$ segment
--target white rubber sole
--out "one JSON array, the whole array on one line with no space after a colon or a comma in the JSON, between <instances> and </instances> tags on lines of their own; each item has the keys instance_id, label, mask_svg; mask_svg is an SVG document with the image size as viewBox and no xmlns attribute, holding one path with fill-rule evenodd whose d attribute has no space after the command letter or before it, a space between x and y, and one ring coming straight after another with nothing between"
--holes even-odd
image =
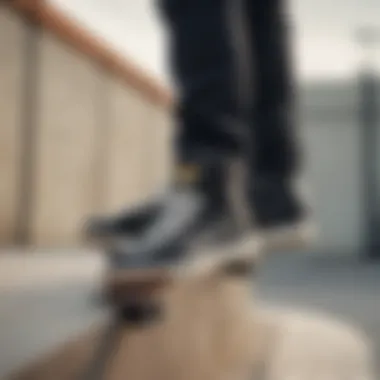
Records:
<instances>
[{"instance_id":1,"label":"white rubber sole","mask_svg":"<svg viewBox=\"0 0 380 380\"><path fill-rule=\"evenodd\" d=\"M262 249L267 252L282 250L297 250L309 248L317 238L317 229L314 223L308 221L304 221L291 226L287 226L265 230L263 229L256 231L262 240L263 245Z\"/></svg>"},{"instance_id":2,"label":"white rubber sole","mask_svg":"<svg viewBox=\"0 0 380 380\"><path fill-rule=\"evenodd\" d=\"M221 247L217 246L211 248L207 247L198 249L193 253L189 253L189 259L186 260L177 268L180 275L192 276L203 275L222 268L229 264L235 262L243 262L254 265L258 259L262 251L263 245L262 239L258 237L255 234L252 233L244 235L240 240Z\"/></svg>"},{"instance_id":3,"label":"white rubber sole","mask_svg":"<svg viewBox=\"0 0 380 380\"><path fill-rule=\"evenodd\" d=\"M199 277L205 277L211 273L216 272L226 267L232 263L243 263L254 266L262 255L275 251L283 251L304 249L310 246L317 236L315 225L310 222L303 222L298 224L269 230L258 230L254 233L248 233L240 239L231 243L221 246L216 245L214 246L192 247L186 255L186 258L172 264L163 264L157 267L145 268L137 268L114 270L118 277L128 279L133 282L133 278L137 279L157 277L171 278L173 280L184 278ZM124 245L126 252L129 250Z\"/></svg>"},{"instance_id":4,"label":"white rubber sole","mask_svg":"<svg viewBox=\"0 0 380 380\"><path fill-rule=\"evenodd\" d=\"M138 281L149 281L155 278L165 278L172 281L180 279L206 277L211 273L217 272L231 264L235 263L254 266L262 250L262 241L253 234L248 234L237 241L224 246L202 247L194 247L186 254L186 258L172 264L163 264L155 267L141 268L111 269L110 277L119 282L126 282L132 283Z\"/></svg>"}]
</instances>

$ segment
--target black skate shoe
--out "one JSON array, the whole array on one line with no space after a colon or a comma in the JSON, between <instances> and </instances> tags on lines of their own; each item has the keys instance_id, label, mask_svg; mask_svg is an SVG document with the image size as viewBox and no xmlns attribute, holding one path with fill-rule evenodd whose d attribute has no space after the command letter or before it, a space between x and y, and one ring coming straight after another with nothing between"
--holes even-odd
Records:
<instances>
[{"instance_id":1,"label":"black skate shoe","mask_svg":"<svg viewBox=\"0 0 380 380\"><path fill-rule=\"evenodd\" d=\"M301 195L300 189L296 187L292 181L273 176L274 177L260 178L255 181L250 193L251 204L255 214L255 229L263 241L265 250L287 250L307 248L312 243L315 238L316 232L315 226L311 219L311 211L310 207Z\"/></svg>"},{"instance_id":2,"label":"black skate shoe","mask_svg":"<svg viewBox=\"0 0 380 380\"><path fill-rule=\"evenodd\" d=\"M93 241L101 245L105 244L106 246L109 240L120 238L126 239L127 238L134 239L140 237L141 233L144 232L149 225L154 222L162 210L165 202L165 197L157 197L146 203L124 210L119 213L108 216L92 217L86 224L85 229L85 233L88 240Z\"/></svg>"},{"instance_id":3,"label":"black skate shoe","mask_svg":"<svg viewBox=\"0 0 380 380\"><path fill-rule=\"evenodd\" d=\"M238 165L218 161L201 165L195 164L182 165L179 171L178 180L161 202L159 206L154 207L155 212L149 213L149 217L143 217L142 227L137 222L139 233L133 238L127 234L108 235L108 245L112 254L113 268L118 269L127 269L138 268L142 269L172 266L184 268L188 270L209 270L212 266L224 261L232 259L243 259L252 260L256 257L260 243L254 235L250 221L249 208L244 202L242 187L243 178ZM134 229L127 228L127 232Z\"/></svg>"}]
</instances>

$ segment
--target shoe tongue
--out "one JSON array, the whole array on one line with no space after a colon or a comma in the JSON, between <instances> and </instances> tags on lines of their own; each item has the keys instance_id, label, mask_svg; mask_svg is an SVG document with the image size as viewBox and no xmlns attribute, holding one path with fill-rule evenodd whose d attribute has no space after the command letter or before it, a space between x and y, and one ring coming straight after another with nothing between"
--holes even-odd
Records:
<instances>
[{"instance_id":1,"label":"shoe tongue","mask_svg":"<svg viewBox=\"0 0 380 380\"><path fill-rule=\"evenodd\" d=\"M176 166L174 182L177 188L184 188L196 191L198 193L205 199L207 209L215 214L223 212L226 208L228 202L226 198L226 181L223 164L216 162L201 163L192 161L190 162L181 162Z\"/></svg>"}]
</instances>

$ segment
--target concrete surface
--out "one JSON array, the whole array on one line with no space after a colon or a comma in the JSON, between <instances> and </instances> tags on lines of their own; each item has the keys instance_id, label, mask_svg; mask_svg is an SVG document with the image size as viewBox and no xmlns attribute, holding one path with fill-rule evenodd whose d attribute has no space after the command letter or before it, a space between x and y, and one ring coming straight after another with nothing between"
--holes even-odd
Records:
<instances>
[{"instance_id":1,"label":"concrete surface","mask_svg":"<svg viewBox=\"0 0 380 380\"><path fill-rule=\"evenodd\" d=\"M316 310L325 312L363 330L372 340L375 350L377 368L380 369L380 262L371 262L361 259L359 255L355 256L344 255L340 256L311 254L290 254L285 256L279 255L268 260L264 265L258 277L260 298L266 302L277 305L291 306L300 309Z\"/></svg>"},{"instance_id":2,"label":"concrete surface","mask_svg":"<svg viewBox=\"0 0 380 380\"><path fill-rule=\"evenodd\" d=\"M82 331L92 323L96 323L105 317L105 311L93 302L99 287L102 270L102 260L98 255L87 252L66 252L62 251L25 256L21 252L0 254L0 378L31 360L48 351L53 347ZM298 308L320 310L335 315L364 330L378 346L380 342L380 297L378 293L380 282L380 264L369 264L358 261L353 258L331 258L306 255L279 255L267 261L258 276L258 294L263 302L288 307L297 306Z\"/></svg>"},{"instance_id":3,"label":"concrete surface","mask_svg":"<svg viewBox=\"0 0 380 380\"><path fill-rule=\"evenodd\" d=\"M90 324L98 322L104 317L104 311L92 302L100 284L102 261L100 257L89 252L51 251L32 253L25 253L17 251L0 253L0 380L8 373L47 352L52 348L87 328Z\"/></svg>"}]
</instances>

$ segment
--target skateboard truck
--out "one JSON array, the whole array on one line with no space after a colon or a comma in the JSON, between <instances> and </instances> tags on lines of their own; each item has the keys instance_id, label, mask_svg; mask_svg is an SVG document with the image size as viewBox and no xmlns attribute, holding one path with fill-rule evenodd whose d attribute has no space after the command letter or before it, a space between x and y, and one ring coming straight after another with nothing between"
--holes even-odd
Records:
<instances>
[{"instance_id":1,"label":"skateboard truck","mask_svg":"<svg viewBox=\"0 0 380 380\"><path fill-rule=\"evenodd\" d=\"M152 270L151 272L144 271L140 272L137 270L133 272L121 270L111 274L107 281L106 290L106 295L108 302L112 309L116 311L121 319L127 324L137 327L153 322L161 316L162 312L159 301L157 300L158 294L168 283L168 279L160 275L159 271Z\"/></svg>"},{"instance_id":2,"label":"skateboard truck","mask_svg":"<svg viewBox=\"0 0 380 380\"><path fill-rule=\"evenodd\" d=\"M136 290L123 296L123 298L117 300L112 306L120 319L126 325L136 328L140 328L152 323L157 322L163 314L162 307L155 298L155 294L141 294ZM116 294L114 298L118 298Z\"/></svg>"},{"instance_id":3,"label":"skateboard truck","mask_svg":"<svg viewBox=\"0 0 380 380\"><path fill-rule=\"evenodd\" d=\"M121 319L126 323L135 327L141 327L156 321L162 316L162 308L155 302L151 300L150 301L140 300L134 299L136 300L129 300L119 309Z\"/></svg>"},{"instance_id":4,"label":"skateboard truck","mask_svg":"<svg viewBox=\"0 0 380 380\"><path fill-rule=\"evenodd\" d=\"M157 298L159 291L167 284L167 280L159 276L147 277L146 273L124 273L120 272L110 276L106 283L106 299L112 311L111 320L90 362L85 371L78 380L101 380L105 378L107 365L108 361L118 349L123 330L127 327L135 329L145 327L160 320L163 314L162 306Z\"/></svg>"}]
</instances>

